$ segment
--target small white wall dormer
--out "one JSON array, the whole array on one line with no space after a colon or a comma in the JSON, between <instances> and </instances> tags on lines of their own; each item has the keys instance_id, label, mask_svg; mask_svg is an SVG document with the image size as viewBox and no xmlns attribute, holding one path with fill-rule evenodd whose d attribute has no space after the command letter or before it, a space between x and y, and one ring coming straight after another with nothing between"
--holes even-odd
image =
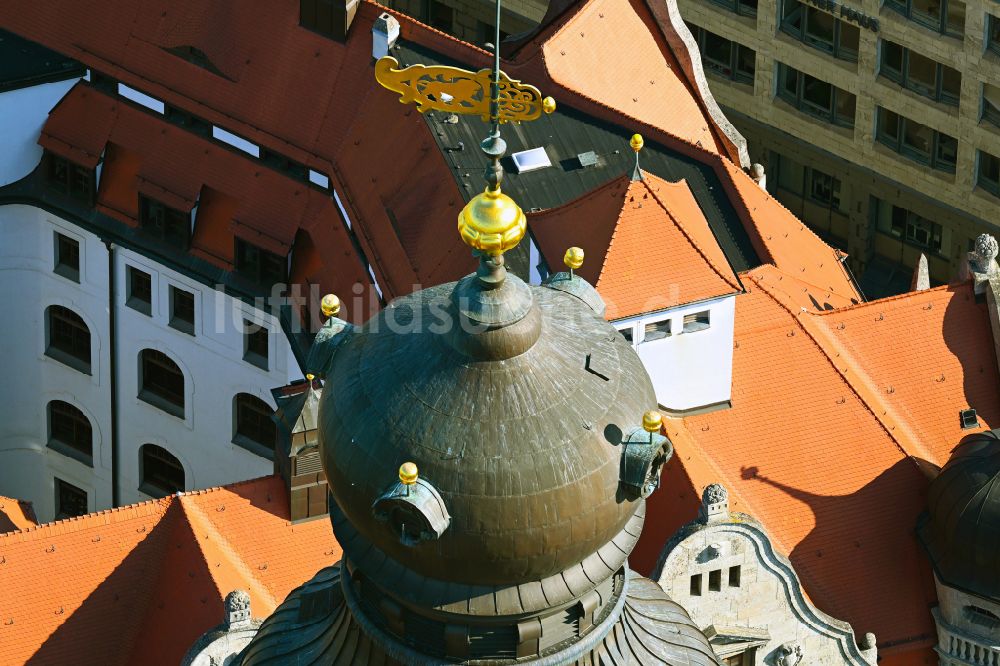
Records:
<instances>
[{"instance_id":1,"label":"small white wall dormer","mask_svg":"<svg viewBox=\"0 0 1000 666\"><path fill-rule=\"evenodd\" d=\"M681 305L668 309L612 322L626 340L632 343L651 377L659 404L668 410L680 412L726 404L731 398L732 364L735 312L735 293L713 299Z\"/></svg>"}]
</instances>

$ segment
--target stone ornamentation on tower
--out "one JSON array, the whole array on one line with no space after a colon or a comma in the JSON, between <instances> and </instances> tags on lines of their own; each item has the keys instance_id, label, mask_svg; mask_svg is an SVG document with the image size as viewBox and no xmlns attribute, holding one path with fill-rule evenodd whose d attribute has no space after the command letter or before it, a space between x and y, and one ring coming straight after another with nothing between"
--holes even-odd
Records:
<instances>
[{"instance_id":1,"label":"stone ornamentation on tower","mask_svg":"<svg viewBox=\"0 0 1000 666\"><path fill-rule=\"evenodd\" d=\"M997 240L992 236L988 234L980 234L975 241L975 249L969 253L969 260L970 268L974 273L984 275L988 277L997 273L998 269L997 261L998 251L1000 251Z\"/></svg>"}]
</instances>

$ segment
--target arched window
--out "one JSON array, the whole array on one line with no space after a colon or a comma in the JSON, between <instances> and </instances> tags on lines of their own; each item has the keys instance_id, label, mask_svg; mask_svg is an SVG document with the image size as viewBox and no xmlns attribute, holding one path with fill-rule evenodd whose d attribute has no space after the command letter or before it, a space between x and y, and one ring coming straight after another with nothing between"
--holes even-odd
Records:
<instances>
[{"instance_id":1,"label":"arched window","mask_svg":"<svg viewBox=\"0 0 1000 666\"><path fill-rule=\"evenodd\" d=\"M46 354L51 357L82 372L89 374L91 370L91 335L88 327L80 316L68 308L54 304L46 309Z\"/></svg>"},{"instance_id":2,"label":"arched window","mask_svg":"<svg viewBox=\"0 0 1000 666\"><path fill-rule=\"evenodd\" d=\"M245 447L260 455L273 459L276 437L276 423L272 420L273 410L269 405L255 396L245 393L239 393L234 398L234 431L233 442Z\"/></svg>"},{"instance_id":3,"label":"arched window","mask_svg":"<svg viewBox=\"0 0 1000 666\"><path fill-rule=\"evenodd\" d=\"M159 351L151 349L145 349L140 352L139 375L139 398L165 411L181 418L184 418L185 396L184 375L176 363L166 355Z\"/></svg>"},{"instance_id":4,"label":"arched window","mask_svg":"<svg viewBox=\"0 0 1000 666\"><path fill-rule=\"evenodd\" d=\"M58 400L54 400L48 403L48 446L65 455L75 458L88 465L93 466L92 452L93 440L91 423L83 412L71 404Z\"/></svg>"},{"instance_id":5,"label":"arched window","mask_svg":"<svg viewBox=\"0 0 1000 666\"><path fill-rule=\"evenodd\" d=\"M152 497L162 497L185 489L185 476L183 467L178 459L163 448L154 444L144 444L140 449L140 472L141 482L139 490Z\"/></svg>"}]
</instances>

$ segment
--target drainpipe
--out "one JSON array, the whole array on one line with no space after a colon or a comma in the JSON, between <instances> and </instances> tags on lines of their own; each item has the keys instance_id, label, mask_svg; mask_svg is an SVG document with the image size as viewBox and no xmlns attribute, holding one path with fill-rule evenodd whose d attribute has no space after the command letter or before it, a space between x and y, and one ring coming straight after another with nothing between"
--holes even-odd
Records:
<instances>
[{"instance_id":1,"label":"drainpipe","mask_svg":"<svg viewBox=\"0 0 1000 666\"><path fill-rule=\"evenodd\" d=\"M110 240L105 240L108 256L108 311L109 333L109 357L111 424L111 457L112 507L120 507L119 472L118 391L117 362L117 324L116 309L117 303L115 259L116 253L116 246Z\"/></svg>"}]
</instances>

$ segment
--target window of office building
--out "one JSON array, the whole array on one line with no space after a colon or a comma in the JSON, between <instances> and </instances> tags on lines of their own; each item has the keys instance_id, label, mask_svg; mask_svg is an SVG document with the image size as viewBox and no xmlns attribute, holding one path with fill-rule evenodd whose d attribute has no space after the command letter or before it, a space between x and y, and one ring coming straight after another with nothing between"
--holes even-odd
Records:
<instances>
[{"instance_id":1,"label":"window of office building","mask_svg":"<svg viewBox=\"0 0 1000 666\"><path fill-rule=\"evenodd\" d=\"M194 335L195 327L195 298L193 293L175 286L171 285L169 289L170 311L170 316L169 325L174 328L189 334Z\"/></svg>"},{"instance_id":2,"label":"window of office building","mask_svg":"<svg viewBox=\"0 0 1000 666\"><path fill-rule=\"evenodd\" d=\"M88 511L87 492L58 478L55 478L55 518L58 520L85 515Z\"/></svg>"},{"instance_id":3,"label":"window of office building","mask_svg":"<svg viewBox=\"0 0 1000 666\"><path fill-rule=\"evenodd\" d=\"M236 270L246 277L261 285L270 285L285 281L286 273L287 258L265 250L242 239L236 238L235 245Z\"/></svg>"},{"instance_id":4,"label":"window of office building","mask_svg":"<svg viewBox=\"0 0 1000 666\"><path fill-rule=\"evenodd\" d=\"M713 0L713 2L741 15L752 17L756 17L758 6L758 0Z\"/></svg>"},{"instance_id":5,"label":"window of office building","mask_svg":"<svg viewBox=\"0 0 1000 666\"><path fill-rule=\"evenodd\" d=\"M80 244L78 240L69 237L59 232L55 232L54 272L76 282L79 282L80 276Z\"/></svg>"},{"instance_id":6,"label":"window of office building","mask_svg":"<svg viewBox=\"0 0 1000 666\"><path fill-rule=\"evenodd\" d=\"M841 181L834 177L818 169L812 168L807 169L807 182L810 199L815 202L833 209L840 209L840 203Z\"/></svg>"},{"instance_id":7,"label":"window of office building","mask_svg":"<svg viewBox=\"0 0 1000 666\"><path fill-rule=\"evenodd\" d=\"M163 410L180 418L184 418L185 398L184 376L178 365L165 354L157 350L145 349L140 352L139 398Z\"/></svg>"},{"instance_id":8,"label":"window of office building","mask_svg":"<svg viewBox=\"0 0 1000 666\"><path fill-rule=\"evenodd\" d=\"M689 25L692 32L698 44L705 70L712 72L728 79L753 85L755 69L755 51L736 42L731 41L697 26Z\"/></svg>"},{"instance_id":9,"label":"window of office building","mask_svg":"<svg viewBox=\"0 0 1000 666\"><path fill-rule=\"evenodd\" d=\"M782 63L778 63L778 96L791 104L801 111L841 126L853 127L855 115L856 99L855 95Z\"/></svg>"},{"instance_id":10,"label":"window of office building","mask_svg":"<svg viewBox=\"0 0 1000 666\"><path fill-rule=\"evenodd\" d=\"M915 161L929 165L936 169L950 173L955 173L958 144L955 138L878 106L876 136L877 140L897 152Z\"/></svg>"},{"instance_id":11,"label":"window of office building","mask_svg":"<svg viewBox=\"0 0 1000 666\"><path fill-rule=\"evenodd\" d=\"M979 170L977 184L982 188L997 196L1000 196L1000 158L991 154L982 151L978 151Z\"/></svg>"},{"instance_id":12,"label":"window of office building","mask_svg":"<svg viewBox=\"0 0 1000 666\"><path fill-rule=\"evenodd\" d=\"M427 21L432 27L445 32L452 32L454 25L454 8L436 0L425 0L427 6L426 9Z\"/></svg>"},{"instance_id":13,"label":"window of office building","mask_svg":"<svg viewBox=\"0 0 1000 666\"><path fill-rule=\"evenodd\" d=\"M187 249L189 244L191 231L191 217L190 213L171 208L160 202L139 194L139 218L142 228L167 244L182 249Z\"/></svg>"},{"instance_id":14,"label":"window of office building","mask_svg":"<svg viewBox=\"0 0 1000 666\"><path fill-rule=\"evenodd\" d=\"M882 40L880 48L881 58L879 73L883 76L898 83L904 87L931 99L958 107L961 91L961 72L944 65L891 41Z\"/></svg>"},{"instance_id":15,"label":"window of office building","mask_svg":"<svg viewBox=\"0 0 1000 666\"><path fill-rule=\"evenodd\" d=\"M964 29L966 6L961 0L884 0L886 6L902 14L911 20L943 34L959 37L964 36Z\"/></svg>"},{"instance_id":16,"label":"window of office building","mask_svg":"<svg viewBox=\"0 0 1000 666\"><path fill-rule=\"evenodd\" d=\"M73 197L89 205L93 203L96 186L95 170L80 166L56 154L45 151L46 170L45 172L48 185L53 189Z\"/></svg>"},{"instance_id":17,"label":"window of office building","mask_svg":"<svg viewBox=\"0 0 1000 666\"><path fill-rule=\"evenodd\" d=\"M185 476L183 467L178 459L165 449L154 444L144 444L140 449L140 468L141 484L138 490L153 497L163 497L185 489Z\"/></svg>"},{"instance_id":18,"label":"window of office building","mask_svg":"<svg viewBox=\"0 0 1000 666\"><path fill-rule=\"evenodd\" d=\"M74 458L92 467L92 456L93 436L91 423L84 413L75 406L61 400L53 400L48 403L48 446L63 454Z\"/></svg>"},{"instance_id":19,"label":"window of office building","mask_svg":"<svg viewBox=\"0 0 1000 666\"><path fill-rule=\"evenodd\" d=\"M91 369L91 336L89 328L80 316L73 311L65 307L57 305L47 307L46 314L47 337L46 342L46 355L89 375Z\"/></svg>"},{"instance_id":20,"label":"window of office building","mask_svg":"<svg viewBox=\"0 0 1000 666\"><path fill-rule=\"evenodd\" d=\"M831 54L837 58L853 62L857 62L860 29L856 26L841 20L830 14L796 0L785 0L782 4L781 23L780 30L813 47Z\"/></svg>"},{"instance_id":21,"label":"window of office building","mask_svg":"<svg viewBox=\"0 0 1000 666\"><path fill-rule=\"evenodd\" d=\"M987 47L996 53L1000 54L1000 17L990 14L986 14L987 22Z\"/></svg>"},{"instance_id":22,"label":"window of office building","mask_svg":"<svg viewBox=\"0 0 1000 666\"><path fill-rule=\"evenodd\" d=\"M876 197L872 197L871 210L876 219L877 228L882 232L905 241L910 244L940 253L948 248L950 241L950 230L908 209L882 201Z\"/></svg>"},{"instance_id":23,"label":"window of office building","mask_svg":"<svg viewBox=\"0 0 1000 666\"><path fill-rule=\"evenodd\" d=\"M276 427L273 417L274 412L268 404L253 395L241 393L234 396L234 432L233 441L251 450L259 455L273 457L276 439Z\"/></svg>"},{"instance_id":24,"label":"window of office building","mask_svg":"<svg viewBox=\"0 0 1000 666\"><path fill-rule=\"evenodd\" d=\"M982 119L992 123L995 127L1000 127L1000 86L987 83L982 83Z\"/></svg>"}]
</instances>

